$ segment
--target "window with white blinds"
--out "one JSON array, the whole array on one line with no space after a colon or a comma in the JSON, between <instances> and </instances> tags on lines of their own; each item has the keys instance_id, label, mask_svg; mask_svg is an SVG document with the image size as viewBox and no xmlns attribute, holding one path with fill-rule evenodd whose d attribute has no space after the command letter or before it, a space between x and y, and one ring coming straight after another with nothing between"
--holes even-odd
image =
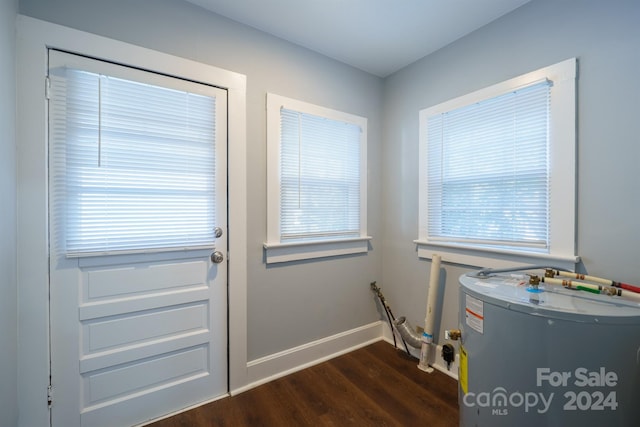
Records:
<instances>
[{"instance_id":1,"label":"window with white blinds","mask_svg":"<svg viewBox=\"0 0 640 427\"><path fill-rule=\"evenodd\" d=\"M426 165L428 178L428 239L499 246L522 246L546 250L549 242L549 157L548 142L550 84L545 81L503 95L449 111L427 117L428 160Z\"/></svg>"},{"instance_id":2,"label":"window with white blinds","mask_svg":"<svg viewBox=\"0 0 640 427\"><path fill-rule=\"evenodd\" d=\"M275 247L288 245L290 256L284 260L311 258L308 252L316 252L307 246L318 243L332 245L343 241L366 240L366 173L366 119L356 116L269 94L268 99L268 133L269 203L268 212L270 216L267 247L267 262L274 262ZM359 252L366 244L359 243ZM333 253L324 251L322 257Z\"/></svg>"},{"instance_id":3,"label":"window with white blinds","mask_svg":"<svg viewBox=\"0 0 640 427\"><path fill-rule=\"evenodd\" d=\"M569 60L420 111L420 184L419 253L428 258L426 246L432 246L439 250L468 248L481 251L575 260L575 60Z\"/></svg>"},{"instance_id":4,"label":"window with white blinds","mask_svg":"<svg viewBox=\"0 0 640 427\"><path fill-rule=\"evenodd\" d=\"M281 242L292 241L356 237L360 236L360 127L356 124L343 122L288 109L282 108L280 125L281 137L280 169L281 181L280 189L281 205Z\"/></svg>"},{"instance_id":5,"label":"window with white blinds","mask_svg":"<svg viewBox=\"0 0 640 427\"><path fill-rule=\"evenodd\" d=\"M68 256L192 249L214 246L215 192L216 97L88 70L101 68L100 62L59 53L62 57L60 67L53 67L50 76L50 118L51 183L56 205L53 211L63 236L60 243ZM88 62L88 67L75 67L67 64ZM105 69L114 68L113 64L104 64Z\"/></svg>"}]
</instances>

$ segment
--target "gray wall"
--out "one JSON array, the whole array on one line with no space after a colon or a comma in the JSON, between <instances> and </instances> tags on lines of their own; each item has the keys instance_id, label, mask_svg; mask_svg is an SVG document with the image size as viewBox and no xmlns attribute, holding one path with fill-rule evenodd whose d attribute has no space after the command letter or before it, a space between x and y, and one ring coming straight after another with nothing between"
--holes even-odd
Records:
<instances>
[{"instance_id":1,"label":"gray wall","mask_svg":"<svg viewBox=\"0 0 640 427\"><path fill-rule=\"evenodd\" d=\"M0 199L2 203L0 218L0 425L17 425L17 290L16 267L16 174L15 123L15 18L17 11L17 0L0 0L0 77L0 133Z\"/></svg>"},{"instance_id":2,"label":"gray wall","mask_svg":"<svg viewBox=\"0 0 640 427\"><path fill-rule=\"evenodd\" d=\"M385 165L383 172L383 281L389 289L387 297L397 313L407 316L410 322L421 325L424 318L430 261L418 261L412 239L417 239L418 227L418 110L571 57L577 57L579 62L578 95L578 252L589 274L640 284L639 254L640 230L638 215L640 208L640 181L638 174L640 155L640 126L638 102L640 98L640 48L640 3L636 0L534 0L521 8L439 51L409 66L385 80L383 150ZM444 342L443 330L457 325L457 295L458 277L471 268L445 264L443 272L446 276L441 282L445 289L439 341Z\"/></svg>"},{"instance_id":3,"label":"gray wall","mask_svg":"<svg viewBox=\"0 0 640 427\"><path fill-rule=\"evenodd\" d=\"M381 126L382 80L338 62L231 21L179 0L60 0L53 2L46 0L21 0L19 13L221 67L247 75L248 222L248 361L376 321L379 317L369 287L370 281L379 280L382 273L380 241L381 231ZM369 179L368 220L373 249L367 255L317 260L270 267L264 264L262 244L266 238L266 132L265 98L267 91L355 114L368 118L368 151Z\"/></svg>"}]
</instances>

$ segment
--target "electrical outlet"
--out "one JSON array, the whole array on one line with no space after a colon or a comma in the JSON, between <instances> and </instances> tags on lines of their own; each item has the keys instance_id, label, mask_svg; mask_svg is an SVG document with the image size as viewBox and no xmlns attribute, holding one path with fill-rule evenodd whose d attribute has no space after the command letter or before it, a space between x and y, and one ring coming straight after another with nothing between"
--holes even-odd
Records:
<instances>
[{"instance_id":1,"label":"electrical outlet","mask_svg":"<svg viewBox=\"0 0 640 427\"><path fill-rule=\"evenodd\" d=\"M433 367L453 378L457 380L458 379L459 363L459 354L458 350L454 346L454 351L455 353L452 361L448 367L447 363L442 356L442 352L443 346L438 345L437 348L437 356Z\"/></svg>"}]
</instances>

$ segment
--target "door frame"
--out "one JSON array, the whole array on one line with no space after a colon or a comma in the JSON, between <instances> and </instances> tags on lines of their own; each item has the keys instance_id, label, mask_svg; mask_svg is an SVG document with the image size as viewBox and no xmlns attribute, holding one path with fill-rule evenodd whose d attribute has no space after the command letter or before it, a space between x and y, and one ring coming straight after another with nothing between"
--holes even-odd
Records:
<instances>
[{"instance_id":1,"label":"door frame","mask_svg":"<svg viewBox=\"0 0 640 427\"><path fill-rule=\"evenodd\" d=\"M45 79L48 67L47 58L48 48L55 48L126 64L134 64L150 70L213 84L228 90L228 234L230 253L228 259L228 300L229 318L228 325L229 355L228 359L229 393L247 385L247 243L246 122L246 76L209 65L20 15L16 19L17 35L17 141L18 223L17 227L18 317L18 393L20 426L48 426L50 422L47 402L50 370L49 319L48 173L47 112ZM55 387L52 395L55 405Z\"/></svg>"}]
</instances>

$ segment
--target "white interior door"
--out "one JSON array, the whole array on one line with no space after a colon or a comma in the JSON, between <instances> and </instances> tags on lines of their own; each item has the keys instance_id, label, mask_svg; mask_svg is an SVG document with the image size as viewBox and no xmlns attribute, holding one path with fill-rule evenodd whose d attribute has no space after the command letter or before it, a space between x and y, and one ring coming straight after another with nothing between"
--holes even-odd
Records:
<instances>
[{"instance_id":1,"label":"white interior door","mask_svg":"<svg viewBox=\"0 0 640 427\"><path fill-rule=\"evenodd\" d=\"M49 142L50 148L49 198L50 238L50 312L52 400L51 417L53 427L96 426L131 426L227 393L227 287L226 92L221 89L50 50ZM143 97L138 112L127 112L119 117L103 118L109 108L122 109L105 105L112 90L99 79L116 79L137 84L132 92L158 87L192 95L206 103L213 100L215 109L204 137L198 133L196 143L183 144L187 153L167 154L176 141L164 115L180 109L159 99ZM97 85L97 101L92 98L85 112L83 96L73 98L70 94L86 83L69 84L69 72L79 72ZM211 185L186 170L175 172L172 164L195 162L211 156ZM94 164L73 169L71 157L90 157ZM149 215L140 223L119 222L119 216ZM118 119L135 134L132 141L122 139ZM90 155L70 147L74 137L89 148ZM188 136L202 131L190 122L182 127ZM158 170L154 170L155 156L175 156L175 162L158 161ZM130 159L121 163L122 150L112 154L109 149L119 144ZM92 122L78 131L76 120ZM141 174L141 169L150 169L149 175ZM206 145L210 135L213 148ZM117 230L130 228L122 235Z\"/></svg>"}]
</instances>

